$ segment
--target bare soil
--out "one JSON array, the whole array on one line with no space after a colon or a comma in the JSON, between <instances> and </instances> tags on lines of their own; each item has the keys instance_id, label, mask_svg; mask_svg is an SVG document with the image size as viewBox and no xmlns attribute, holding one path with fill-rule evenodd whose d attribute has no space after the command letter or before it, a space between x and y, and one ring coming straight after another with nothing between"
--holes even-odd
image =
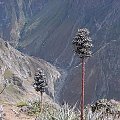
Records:
<instances>
[{"instance_id":1,"label":"bare soil","mask_svg":"<svg viewBox=\"0 0 120 120\"><path fill-rule=\"evenodd\" d=\"M19 108L15 107L17 106L11 105L3 105L3 116L4 120L35 120L35 117L26 115L26 114L19 112Z\"/></svg>"}]
</instances>

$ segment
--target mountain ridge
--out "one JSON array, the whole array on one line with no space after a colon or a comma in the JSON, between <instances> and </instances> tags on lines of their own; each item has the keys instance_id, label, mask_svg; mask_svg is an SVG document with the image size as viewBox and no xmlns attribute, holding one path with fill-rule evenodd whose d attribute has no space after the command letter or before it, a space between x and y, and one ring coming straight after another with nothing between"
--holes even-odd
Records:
<instances>
[{"instance_id":1,"label":"mountain ridge","mask_svg":"<svg viewBox=\"0 0 120 120\"><path fill-rule=\"evenodd\" d=\"M72 105L76 103L79 99L81 93L80 88L80 81L81 77L80 72L80 67L81 62L79 58L73 53L72 40L76 33L78 28L87 27L90 31L94 46L93 51L94 55L90 59L86 60L86 103L89 103L101 98L110 98L119 99L120 93L119 87L120 85L119 80L119 76L118 74L120 70L119 53L118 53L120 42L119 44L120 26L119 22L120 20L120 14L119 16L120 8L119 9L120 1L109 0L103 1L105 0L97 0L99 1L94 0L90 1L86 0L66 0L62 1L58 0L58 1L52 0L54 1L46 1L45 5L43 5L42 9L38 9L29 21L23 27L22 34L18 41L19 41L17 45L17 49L29 55L41 58L49 62L54 65L65 73L60 79L59 81L61 84L57 86L61 89L59 94L55 95L62 99L57 101L61 102L66 101ZM25 9L24 12L25 13L30 11ZM39 2L35 0L39 4L44 1ZM62 77L64 81L60 82ZM116 40L116 43L111 41ZM114 91L113 85L116 89ZM33 11L35 8L33 6ZM26 6L29 4L25 4Z\"/></svg>"},{"instance_id":2,"label":"mountain ridge","mask_svg":"<svg viewBox=\"0 0 120 120\"><path fill-rule=\"evenodd\" d=\"M51 96L51 101L54 96L54 84L56 80L60 77L60 74L55 67L52 66L52 65L41 59L38 60L28 56L29 55L25 55L22 53L13 48L9 43L4 41L1 38L0 40L0 73L1 71L0 77L1 81L0 79L1 86L6 83L7 87L6 88L3 92L5 93L1 96L1 102L2 100L4 101L9 100L9 102L11 101L15 101L21 99L25 99L26 97L29 99L34 99L34 97L37 98L38 96L34 89L32 85L34 81L34 75L38 68L42 69L45 72L48 85L48 87L46 93L49 99ZM31 98L28 98L28 96L31 96Z\"/></svg>"}]
</instances>

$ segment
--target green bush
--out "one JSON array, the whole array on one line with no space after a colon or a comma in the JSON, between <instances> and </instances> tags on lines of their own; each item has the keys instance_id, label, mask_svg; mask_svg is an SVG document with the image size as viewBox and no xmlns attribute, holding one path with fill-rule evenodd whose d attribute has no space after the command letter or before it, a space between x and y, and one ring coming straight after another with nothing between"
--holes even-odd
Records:
<instances>
[{"instance_id":1,"label":"green bush","mask_svg":"<svg viewBox=\"0 0 120 120\"><path fill-rule=\"evenodd\" d=\"M60 107L60 106L58 107L57 105L57 107L54 105L46 103L43 104L43 108L41 113L40 110L40 106L39 102L35 102L31 104L32 106L28 113L30 115L36 115L38 116L38 120L79 120L80 117L79 112L77 112L75 111L75 107L71 108L71 107L68 106L70 105L66 104Z\"/></svg>"},{"instance_id":2,"label":"green bush","mask_svg":"<svg viewBox=\"0 0 120 120\"><path fill-rule=\"evenodd\" d=\"M31 103L31 106L28 112L28 115L33 115L31 116L38 115L40 114L40 103L38 102L35 102Z\"/></svg>"},{"instance_id":3,"label":"green bush","mask_svg":"<svg viewBox=\"0 0 120 120\"><path fill-rule=\"evenodd\" d=\"M17 102L17 107L19 107L28 106L27 102L22 101L18 103Z\"/></svg>"},{"instance_id":4,"label":"green bush","mask_svg":"<svg viewBox=\"0 0 120 120\"><path fill-rule=\"evenodd\" d=\"M29 109L27 112L28 115L33 116L38 116L37 119L38 120L79 120L80 116L78 111L75 111L75 107L71 108L68 104L66 104L62 106L57 106L52 104L44 103L43 106L42 113L40 110L40 103L38 102L28 103L28 104L25 102L21 102L16 105L19 107L20 107L28 105Z\"/></svg>"},{"instance_id":5,"label":"green bush","mask_svg":"<svg viewBox=\"0 0 120 120\"><path fill-rule=\"evenodd\" d=\"M39 120L79 120L80 116L79 117L79 112L75 112L75 107L72 108L68 106L70 105L66 104L63 106L62 106L58 109L53 109L49 108L51 109L47 108L48 109L44 108L44 110L39 116Z\"/></svg>"}]
</instances>

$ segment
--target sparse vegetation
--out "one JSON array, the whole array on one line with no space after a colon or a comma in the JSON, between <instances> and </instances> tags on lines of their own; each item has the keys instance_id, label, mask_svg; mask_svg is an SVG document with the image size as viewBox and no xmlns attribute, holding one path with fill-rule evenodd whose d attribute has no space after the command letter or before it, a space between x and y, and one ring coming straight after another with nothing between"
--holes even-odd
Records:
<instances>
[{"instance_id":1,"label":"sparse vegetation","mask_svg":"<svg viewBox=\"0 0 120 120\"><path fill-rule=\"evenodd\" d=\"M70 105L66 104L65 105L58 109L53 108L52 110L50 105L49 107L48 105L48 108L44 109L43 113L40 114L38 118L40 118L37 120L79 120L79 113L77 112L75 112L75 107L72 108L68 106Z\"/></svg>"},{"instance_id":2,"label":"sparse vegetation","mask_svg":"<svg viewBox=\"0 0 120 120\"><path fill-rule=\"evenodd\" d=\"M7 79L13 76L12 70L11 72L9 69L6 69L4 73L4 79Z\"/></svg>"},{"instance_id":3,"label":"sparse vegetation","mask_svg":"<svg viewBox=\"0 0 120 120\"><path fill-rule=\"evenodd\" d=\"M29 110L28 109L27 114L31 116L31 115L33 116L37 116L37 119L40 120L79 120L79 116L80 116L78 111L75 111L75 107L71 108L68 104L66 104L60 107L61 106L56 106L52 104L45 103L43 106L43 109L41 113L40 110L40 106L39 108L40 104L39 101L37 101L35 102L26 104L29 106L27 106ZM18 106L21 107L21 105ZM24 106L24 101L23 104Z\"/></svg>"},{"instance_id":4,"label":"sparse vegetation","mask_svg":"<svg viewBox=\"0 0 120 120\"><path fill-rule=\"evenodd\" d=\"M19 107L28 106L27 102L21 101L22 102L18 102L16 106Z\"/></svg>"},{"instance_id":5,"label":"sparse vegetation","mask_svg":"<svg viewBox=\"0 0 120 120\"><path fill-rule=\"evenodd\" d=\"M21 92L20 89L19 89L14 85L10 84L10 85L5 88L7 89L5 89L7 93L11 96L11 99L21 99L23 96L22 90Z\"/></svg>"}]
</instances>

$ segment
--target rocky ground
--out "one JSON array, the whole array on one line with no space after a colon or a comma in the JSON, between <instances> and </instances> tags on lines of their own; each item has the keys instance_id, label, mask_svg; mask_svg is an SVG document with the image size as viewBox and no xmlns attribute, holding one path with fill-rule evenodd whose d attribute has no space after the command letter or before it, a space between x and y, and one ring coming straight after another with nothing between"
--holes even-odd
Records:
<instances>
[{"instance_id":1,"label":"rocky ground","mask_svg":"<svg viewBox=\"0 0 120 120\"><path fill-rule=\"evenodd\" d=\"M86 106L85 112L86 114L85 113L86 120L120 120L120 102L113 100L108 101L107 99L101 99L103 100L98 100L98 101L91 105Z\"/></svg>"},{"instance_id":2,"label":"rocky ground","mask_svg":"<svg viewBox=\"0 0 120 120\"><path fill-rule=\"evenodd\" d=\"M32 115L32 117L27 115L23 113L20 113L17 107L13 105L3 105L2 108L3 108L2 117L0 120L3 120L1 119L6 120L35 120L35 119Z\"/></svg>"},{"instance_id":3,"label":"rocky ground","mask_svg":"<svg viewBox=\"0 0 120 120\"><path fill-rule=\"evenodd\" d=\"M40 114L37 113L38 111L37 107L39 107L38 105L36 108L32 106L30 106L34 104L30 104L26 106L25 105L21 107L20 105L20 103L16 105L8 104L9 103L0 106L0 111L2 116L0 117L4 118L4 120L39 120L79 120L80 116L78 111L73 108L70 107L66 104L60 107L54 104L54 105L50 103L45 103L44 106L42 113ZM113 100L107 101L109 100L103 99L95 102L94 104L88 105L85 107L84 120L120 120L120 102ZM30 114L30 112L34 113L35 114ZM22 106L23 104L23 103L21 104ZM38 116L40 117L35 117ZM0 120L2 120L1 118Z\"/></svg>"}]
</instances>

